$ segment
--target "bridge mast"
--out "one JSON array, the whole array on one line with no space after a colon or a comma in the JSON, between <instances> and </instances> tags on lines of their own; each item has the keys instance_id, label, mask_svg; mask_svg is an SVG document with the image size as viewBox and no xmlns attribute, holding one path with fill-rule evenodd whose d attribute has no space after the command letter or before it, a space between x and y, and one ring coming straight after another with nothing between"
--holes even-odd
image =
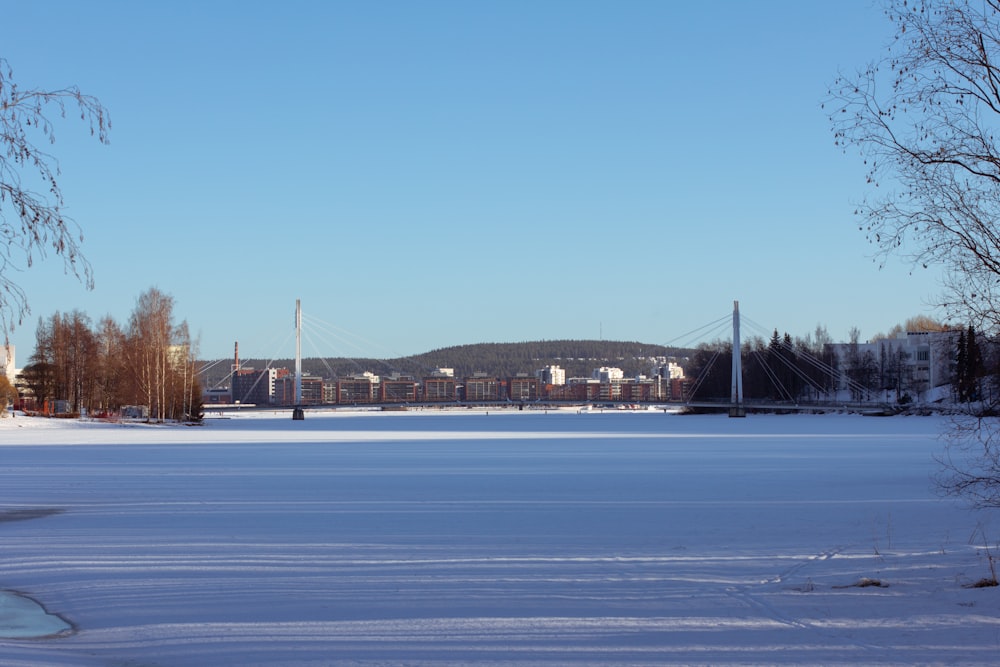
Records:
<instances>
[{"instance_id":1,"label":"bridge mast","mask_svg":"<svg viewBox=\"0 0 1000 667\"><path fill-rule=\"evenodd\" d=\"M739 302L734 300L732 354L732 375L730 417L745 417L746 413L743 403L743 385L741 355L740 326Z\"/></svg>"},{"instance_id":2,"label":"bridge mast","mask_svg":"<svg viewBox=\"0 0 1000 667\"><path fill-rule=\"evenodd\" d=\"M296 305L295 316L296 338L295 377L295 406L293 410L293 420L304 420L304 412L302 407L302 379L301 356L301 307L300 300L296 299Z\"/></svg>"}]
</instances>

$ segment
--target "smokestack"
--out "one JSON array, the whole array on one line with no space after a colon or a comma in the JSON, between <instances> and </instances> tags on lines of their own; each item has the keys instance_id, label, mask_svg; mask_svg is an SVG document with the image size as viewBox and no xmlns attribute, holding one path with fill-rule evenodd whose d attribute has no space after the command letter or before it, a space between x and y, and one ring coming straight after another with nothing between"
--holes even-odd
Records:
<instances>
[{"instance_id":1,"label":"smokestack","mask_svg":"<svg viewBox=\"0 0 1000 667\"><path fill-rule=\"evenodd\" d=\"M239 372L240 366L239 361L238 340L234 344L234 370Z\"/></svg>"}]
</instances>

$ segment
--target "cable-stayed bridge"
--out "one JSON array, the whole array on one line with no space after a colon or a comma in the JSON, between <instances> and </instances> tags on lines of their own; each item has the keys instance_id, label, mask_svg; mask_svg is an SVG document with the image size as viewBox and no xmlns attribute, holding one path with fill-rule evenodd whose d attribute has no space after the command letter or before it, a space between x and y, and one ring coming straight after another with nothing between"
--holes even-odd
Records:
<instances>
[{"instance_id":1,"label":"cable-stayed bridge","mask_svg":"<svg viewBox=\"0 0 1000 667\"><path fill-rule=\"evenodd\" d=\"M775 334L766 351L741 342L744 321L757 330L758 340L767 334L766 330L741 315L738 302L734 302L732 313L684 335L688 336L705 331L721 335L711 345L699 345L695 369L698 375L686 379L682 390L668 397L660 394L637 399L635 394L608 392L599 396L587 394L585 398L563 393L497 396L493 399L443 392L431 396L413 391L396 395L371 396L360 402L370 406L423 406L515 404L522 408L532 404L549 405L590 403L620 404L727 411L733 417L743 417L749 411L807 411L841 409L888 412L895 408L887 397L855 383L838 369L835 359L818 357L793 344L787 336L782 340ZM296 301L294 399L285 391L281 405L292 407L295 420L304 418L303 408L314 406L318 401L303 399L301 345L303 319L300 302ZM753 368L750 398L745 391L745 364ZM247 406L246 396L237 396L233 377L233 401ZM357 401L348 403L337 400L322 403L326 405L358 405ZM232 375L240 372L238 351ZM666 345L677 347L674 340ZM763 387L761 378L768 379Z\"/></svg>"},{"instance_id":2,"label":"cable-stayed bridge","mask_svg":"<svg viewBox=\"0 0 1000 667\"><path fill-rule=\"evenodd\" d=\"M719 326L732 327L732 335L728 345L716 344L712 357L703 365L684 397L683 404L692 408L726 409L732 417L744 417L748 411L808 411L838 409L861 410L882 413L893 412L897 407L879 392L875 392L843 374L834 358L822 358L793 345L790 340L778 338L776 330L766 351L754 350L741 344L743 319L736 300L731 316L714 321L695 331ZM758 393L767 395L747 398L744 388L744 365L749 362L754 364L758 377L763 376L768 380L765 392L756 386ZM721 390L718 365L729 365L729 384L727 394ZM768 331L753 323L757 333L766 337ZM714 376L715 383L708 381Z\"/></svg>"}]
</instances>

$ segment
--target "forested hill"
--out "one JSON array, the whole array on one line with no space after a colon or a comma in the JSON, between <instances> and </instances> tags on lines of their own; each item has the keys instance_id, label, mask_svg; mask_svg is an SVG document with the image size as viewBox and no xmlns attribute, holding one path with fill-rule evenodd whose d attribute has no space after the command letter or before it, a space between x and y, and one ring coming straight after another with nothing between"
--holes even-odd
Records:
<instances>
[{"instance_id":1,"label":"forested hill","mask_svg":"<svg viewBox=\"0 0 1000 667\"><path fill-rule=\"evenodd\" d=\"M404 358L381 360L375 359L303 358L303 373L327 378L336 378L368 371L382 376L395 372L420 378L437 368L453 368L456 377L462 378L480 371L502 379L521 373L532 375L540 368L555 364L565 369L567 377L589 377L594 369L604 366L621 368L627 377L642 373L649 375L657 358L675 358L681 365L693 350L636 342L584 340L559 340L515 343L482 343L443 348ZM227 385L231 362L219 360L202 376L205 387ZM267 366L294 369L294 359L263 360L247 359L241 361L241 366L261 369Z\"/></svg>"},{"instance_id":2,"label":"forested hill","mask_svg":"<svg viewBox=\"0 0 1000 667\"><path fill-rule=\"evenodd\" d=\"M595 367L610 366L621 368L627 376L642 373L649 374L655 358L688 356L691 351L635 342L579 340L560 340L517 343L486 343L443 348L409 358L429 369L441 367L454 368L457 377L464 377L479 371L500 377L512 376L522 372L532 374L538 369L550 365L557 365L566 370L567 377L590 376Z\"/></svg>"}]
</instances>

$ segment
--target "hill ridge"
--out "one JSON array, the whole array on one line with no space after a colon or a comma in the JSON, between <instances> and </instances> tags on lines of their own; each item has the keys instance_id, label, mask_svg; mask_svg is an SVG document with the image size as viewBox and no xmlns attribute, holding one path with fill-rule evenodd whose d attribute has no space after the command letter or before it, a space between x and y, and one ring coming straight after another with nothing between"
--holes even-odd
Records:
<instances>
[{"instance_id":1,"label":"hill ridge","mask_svg":"<svg viewBox=\"0 0 1000 667\"><path fill-rule=\"evenodd\" d=\"M538 369L556 364L564 369L567 377L589 377L594 369L604 366L620 367L627 377L651 373L657 361L673 358L682 365L694 350L640 342L579 339L560 339L516 342L485 342L448 346L413 355L388 359L335 357L302 357L303 373L328 378L335 378L368 371L378 375L397 373L421 378L438 368L452 368L456 377L462 378L480 372L502 378L515 376L520 373L534 374ZM240 360L243 367L261 367L293 368L294 358L269 360L250 359ZM215 361L215 367L222 367L204 378L206 386L213 386L227 377L230 368Z\"/></svg>"}]
</instances>

